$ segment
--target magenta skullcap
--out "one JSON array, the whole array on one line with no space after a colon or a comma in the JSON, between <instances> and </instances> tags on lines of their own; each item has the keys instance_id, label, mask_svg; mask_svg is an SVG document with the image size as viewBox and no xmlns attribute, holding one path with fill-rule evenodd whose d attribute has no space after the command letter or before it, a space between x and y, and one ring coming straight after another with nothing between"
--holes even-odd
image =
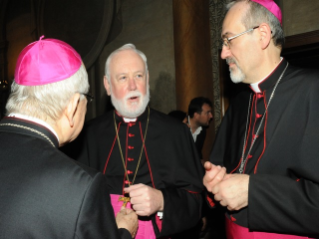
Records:
<instances>
[{"instance_id":1,"label":"magenta skullcap","mask_svg":"<svg viewBox=\"0 0 319 239\"><path fill-rule=\"evenodd\" d=\"M30 44L22 50L18 58L15 73L15 82L20 85L33 86L43 85L60 81L68 78L78 71L82 63L81 57L71 46L64 42L56 39L41 39L45 36L41 36L39 40Z\"/></svg>"},{"instance_id":2,"label":"magenta skullcap","mask_svg":"<svg viewBox=\"0 0 319 239\"><path fill-rule=\"evenodd\" d=\"M258 3L263 6L267 9L278 19L281 24L282 24L282 14L280 9L276 3L272 0L250 0L257 3Z\"/></svg>"}]
</instances>

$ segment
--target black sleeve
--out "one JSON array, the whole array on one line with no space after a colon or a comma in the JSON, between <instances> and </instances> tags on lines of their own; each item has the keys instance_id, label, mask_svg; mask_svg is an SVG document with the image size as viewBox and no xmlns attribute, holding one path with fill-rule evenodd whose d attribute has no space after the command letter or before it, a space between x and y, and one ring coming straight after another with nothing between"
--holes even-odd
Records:
<instances>
[{"instance_id":1,"label":"black sleeve","mask_svg":"<svg viewBox=\"0 0 319 239\"><path fill-rule=\"evenodd\" d=\"M161 179L165 184L162 188L158 188L162 191L164 200L164 213L161 233L159 233L153 219L155 231L158 237L167 236L187 230L193 227L198 223L202 216L202 204L203 200L202 198L203 186L202 182L203 174L203 168L198 157L194 142L189 130L185 125L181 125L182 129L180 131L176 130L176 135L170 139L173 149L169 155L169 167L174 168L172 172L173 176L172 181L165 179Z\"/></svg>"},{"instance_id":2,"label":"black sleeve","mask_svg":"<svg viewBox=\"0 0 319 239\"><path fill-rule=\"evenodd\" d=\"M319 176L318 172L319 166L319 129L318 125L319 113L318 109L319 97L318 93L319 87L317 77L312 85L306 88L306 92L301 94L304 98L295 110L303 113L303 115L297 113L300 119L299 123L293 121L295 129L301 129L292 135L288 132L282 137L286 139L285 145L280 146L281 152L277 149L272 155L276 160L278 164L273 166L272 172L259 173L250 176L248 196L248 221L250 229L302 235L319 238ZM286 170L278 171L281 166ZM290 138L298 139L293 142ZM296 98L300 101L297 94Z\"/></svg>"}]
</instances>

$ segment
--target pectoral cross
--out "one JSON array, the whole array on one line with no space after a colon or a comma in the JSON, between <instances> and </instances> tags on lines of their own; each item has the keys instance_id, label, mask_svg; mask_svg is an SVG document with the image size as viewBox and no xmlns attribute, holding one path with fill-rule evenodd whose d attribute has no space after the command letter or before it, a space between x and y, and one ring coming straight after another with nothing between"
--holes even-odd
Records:
<instances>
[{"instance_id":1,"label":"pectoral cross","mask_svg":"<svg viewBox=\"0 0 319 239\"><path fill-rule=\"evenodd\" d=\"M123 205L125 208L127 204L130 200L130 197L128 197L120 196L118 201L123 201Z\"/></svg>"}]
</instances>

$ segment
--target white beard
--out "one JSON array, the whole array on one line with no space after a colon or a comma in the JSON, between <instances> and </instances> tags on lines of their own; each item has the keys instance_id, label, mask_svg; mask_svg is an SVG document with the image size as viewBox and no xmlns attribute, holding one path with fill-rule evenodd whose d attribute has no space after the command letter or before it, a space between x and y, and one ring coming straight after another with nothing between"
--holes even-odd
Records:
<instances>
[{"instance_id":1,"label":"white beard","mask_svg":"<svg viewBox=\"0 0 319 239\"><path fill-rule=\"evenodd\" d=\"M237 68L238 69L232 70L233 69L229 68L230 73L230 77L233 83L239 83L244 81L246 77L246 76L243 72L241 68L239 66L236 60L235 60L231 58L227 58L226 61L228 64L231 63L235 63L235 64ZM235 71L237 72L234 72Z\"/></svg>"},{"instance_id":2,"label":"white beard","mask_svg":"<svg viewBox=\"0 0 319 239\"><path fill-rule=\"evenodd\" d=\"M133 91L128 93L124 98L120 100L115 97L112 93L112 89L111 92L111 100L114 107L118 112L120 115L126 118L136 118L142 114L145 110L149 102L150 98L149 85L147 85L146 95L142 95L142 93L138 91ZM138 103L133 103L132 105L128 105L128 99L132 97L139 97L140 99Z\"/></svg>"}]
</instances>

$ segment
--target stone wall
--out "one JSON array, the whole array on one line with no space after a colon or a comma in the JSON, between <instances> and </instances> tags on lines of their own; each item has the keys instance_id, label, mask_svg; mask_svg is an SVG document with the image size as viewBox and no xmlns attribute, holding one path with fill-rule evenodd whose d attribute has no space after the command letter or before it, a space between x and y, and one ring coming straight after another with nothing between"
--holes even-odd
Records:
<instances>
[{"instance_id":1,"label":"stone wall","mask_svg":"<svg viewBox=\"0 0 319 239\"><path fill-rule=\"evenodd\" d=\"M319 30L319 22L318 18L319 6L319 0L308 0L304 1L296 0L280 0L278 2L282 10L283 14L283 26L286 36L290 36L303 33Z\"/></svg>"},{"instance_id":2,"label":"stone wall","mask_svg":"<svg viewBox=\"0 0 319 239\"><path fill-rule=\"evenodd\" d=\"M221 94L220 74L219 70L220 68L219 64L220 60L221 42L221 31L223 19L226 12L225 5L227 0L210 0L210 22L211 30L210 28L211 38L211 44L212 42L211 48L213 76L214 102L213 101L214 107L214 121L215 129L217 130L221 122L222 118L224 114L222 104L223 100Z\"/></svg>"}]
</instances>

